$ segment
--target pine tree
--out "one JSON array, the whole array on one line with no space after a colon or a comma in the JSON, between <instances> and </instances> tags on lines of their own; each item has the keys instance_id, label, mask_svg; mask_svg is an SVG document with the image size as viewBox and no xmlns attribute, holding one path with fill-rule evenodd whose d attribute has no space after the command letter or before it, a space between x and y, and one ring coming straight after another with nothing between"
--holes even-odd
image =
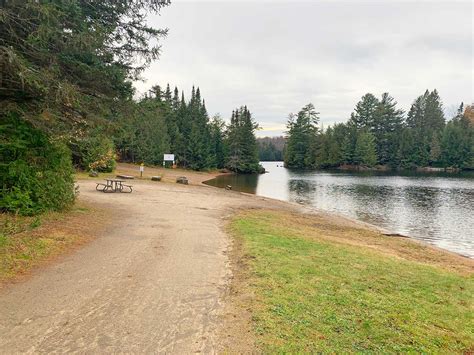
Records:
<instances>
[{"instance_id":1,"label":"pine tree","mask_svg":"<svg viewBox=\"0 0 474 355\"><path fill-rule=\"evenodd\" d=\"M374 121L377 108L379 104L379 100L371 93L366 93L356 105L355 111L351 114L350 123L357 129L372 128L374 124Z\"/></svg>"},{"instance_id":2,"label":"pine tree","mask_svg":"<svg viewBox=\"0 0 474 355\"><path fill-rule=\"evenodd\" d=\"M227 134L228 156L226 167L230 170L240 173L253 173L260 172L262 168L259 164L258 155L258 149L255 135L255 131L258 127L257 123L253 120L252 116L246 106L243 106L233 112L231 118L231 122L228 128Z\"/></svg>"},{"instance_id":3,"label":"pine tree","mask_svg":"<svg viewBox=\"0 0 474 355\"><path fill-rule=\"evenodd\" d=\"M180 104L179 91L177 87L175 85L174 92L172 102L172 106L174 111L177 112L179 108Z\"/></svg>"},{"instance_id":4,"label":"pine tree","mask_svg":"<svg viewBox=\"0 0 474 355\"><path fill-rule=\"evenodd\" d=\"M395 165L398 148L397 139L403 126L403 111L396 108L397 102L387 93L383 93L382 97L377 106L374 118L374 122L370 128L370 132L374 134L378 159L378 163L383 165L387 164L391 165Z\"/></svg>"},{"instance_id":5,"label":"pine tree","mask_svg":"<svg viewBox=\"0 0 474 355\"><path fill-rule=\"evenodd\" d=\"M367 131L361 131L358 135L355 149L354 158L355 162L361 165L365 165L370 167L374 166L377 162L377 158L375 138L373 134Z\"/></svg>"},{"instance_id":6,"label":"pine tree","mask_svg":"<svg viewBox=\"0 0 474 355\"><path fill-rule=\"evenodd\" d=\"M316 159L316 152L318 148L317 135L318 130L317 125L319 118L313 104L309 103L300 110L297 115L290 114L287 125L288 130L287 135L287 142L285 158L285 166L292 168L300 168L314 167Z\"/></svg>"},{"instance_id":7,"label":"pine tree","mask_svg":"<svg viewBox=\"0 0 474 355\"><path fill-rule=\"evenodd\" d=\"M178 149L180 141L180 133L178 124L178 120L177 111L175 108L173 99L171 95L171 91L168 83L164 96L165 100L164 103L165 117L167 130L170 144L169 145L169 153L173 153L175 154Z\"/></svg>"},{"instance_id":8,"label":"pine tree","mask_svg":"<svg viewBox=\"0 0 474 355\"><path fill-rule=\"evenodd\" d=\"M411 169L416 168L418 161L418 151L415 145L414 130L409 128L404 128L400 135L400 139L398 148L397 157L398 166L405 169Z\"/></svg>"},{"instance_id":9,"label":"pine tree","mask_svg":"<svg viewBox=\"0 0 474 355\"><path fill-rule=\"evenodd\" d=\"M341 145L341 156L342 164L351 164L353 163L353 159L355 147L352 142L350 135L346 135L343 139Z\"/></svg>"},{"instance_id":10,"label":"pine tree","mask_svg":"<svg viewBox=\"0 0 474 355\"><path fill-rule=\"evenodd\" d=\"M165 91L163 95L164 99L168 104L171 108L172 106L172 95L170 87L170 84L168 83Z\"/></svg>"},{"instance_id":11,"label":"pine tree","mask_svg":"<svg viewBox=\"0 0 474 355\"><path fill-rule=\"evenodd\" d=\"M209 119L205 105L201 98L200 88L195 89L193 86L191 99L188 106L188 112L191 123L191 130L189 138L189 143L187 147L187 156L189 161L189 165L192 169L199 170L210 168L213 160L210 154L210 134L208 124Z\"/></svg>"},{"instance_id":12,"label":"pine tree","mask_svg":"<svg viewBox=\"0 0 474 355\"><path fill-rule=\"evenodd\" d=\"M418 166L425 166L436 162L440 156L440 137L445 125L445 120L441 101L436 90L430 92L427 89L424 94L420 96L415 100L410 109L407 118L407 126L413 130L413 134L415 141L414 143L417 148L416 160L415 164Z\"/></svg>"},{"instance_id":13,"label":"pine tree","mask_svg":"<svg viewBox=\"0 0 474 355\"><path fill-rule=\"evenodd\" d=\"M160 86L158 85L154 85L149 91L149 96L150 98L154 98L156 101L161 102L163 94L163 93Z\"/></svg>"},{"instance_id":14,"label":"pine tree","mask_svg":"<svg viewBox=\"0 0 474 355\"><path fill-rule=\"evenodd\" d=\"M474 168L474 124L470 121L469 117L463 114L463 109L461 105L456 116L446 125L443 131L441 139L441 160L444 166L449 167L453 167L463 169L470 169Z\"/></svg>"},{"instance_id":15,"label":"pine tree","mask_svg":"<svg viewBox=\"0 0 474 355\"><path fill-rule=\"evenodd\" d=\"M210 139L211 145L210 154L212 161L211 166L221 169L225 167L226 159L226 151L225 147L224 138L225 124L221 117L217 113L212 119L210 123Z\"/></svg>"},{"instance_id":16,"label":"pine tree","mask_svg":"<svg viewBox=\"0 0 474 355\"><path fill-rule=\"evenodd\" d=\"M184 93L182 91L179 106L177 110L177 121L178 127L180 134L180 138L175 148L177 157L177 163L184 168L188 167L189 162L187 155L187 147L189 144L189 138L190 140L192 122L189 118L188 111L188 107L185 100Z\"/></svg>"},{"instance_id":17,"label":"pine tree","mask_svg":"<svg viewBox=\"0 0 474 355\"><path fill-rule=\"evenodd\" d=\"M431 131L430 137L435 133L441 132L445 125L445 119L441 100L438 93L436 89L435 89L427 96L425 104L425 118L428 127Z\"/></svg>"},{"instance_id":18,"label":"pine tree","mask_svg":"<svg viewBox=\"0 0 474 355\"><path fill-rule=\"evenodd\" d=\"M414 129L421 131L425 130L427 127L427 122L425 122L425 106L426 99L429 94L428 89L423 95L418 97L413 103L408 113L406 123L409 128Z\"/></svg>"}]
</instances>

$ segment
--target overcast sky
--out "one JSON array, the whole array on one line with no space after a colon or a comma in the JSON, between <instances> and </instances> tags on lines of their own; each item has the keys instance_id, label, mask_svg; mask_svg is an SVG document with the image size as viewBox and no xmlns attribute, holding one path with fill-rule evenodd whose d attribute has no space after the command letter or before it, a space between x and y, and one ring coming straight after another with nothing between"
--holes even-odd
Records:
<instances>
[{"instance_id":1,"label":"overcast sky","mask_svg":"<svg viewBox=\"0 0 474 355\"><path fill-rule=\"evenodd\" d=\"M315 105L325 127L333 123L346 121L358 100L369 91L378 96L387 91L398 101L401 108L407 110L414 99L426 89L437 88L449 113L462 101L469 103L473 101L473 10L471 1L380 1L374 2L348 1L197 1L175 0L157 16L151 16L148 21L155 26L169 28L169 35L162 43L162 55L143 75L145 81L134 84L140 94L145 92L153 85L176 85L188 95L193 84L200 87L210 115L218 113L227 120L234 108L246 104L262 127L259 136L282 134L289 112L296 112L309 101Z\"/></svg>"}]
</instances>

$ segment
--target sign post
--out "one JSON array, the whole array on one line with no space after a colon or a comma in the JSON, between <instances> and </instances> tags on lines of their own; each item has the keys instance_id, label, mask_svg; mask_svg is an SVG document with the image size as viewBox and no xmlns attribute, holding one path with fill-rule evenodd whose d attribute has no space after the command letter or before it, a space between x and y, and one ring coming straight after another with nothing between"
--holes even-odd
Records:
<instances>
[{"instance_id":1,"label":"sign post","mask_svg":"<svg viewBox=\"0 0 474 355\"><path fill-rule=\"evenodd\" d=\"M174 166L175 160L175 155L173 154L164 154L163 161L163 167L165 167L166 160L167 161L169 161L173 163Z\"/></svg>"},{"instance_id":2,"label":"sign post","mask_svg":"<svg viewBox=\"0 0 474 355\"><path fill-rule=\"evenodd\" d=\"M140 168L139 166L140 174L140 178L144 177L143 176L144 168L144 163L141 163Z\"/></svg>"}]
</instances>

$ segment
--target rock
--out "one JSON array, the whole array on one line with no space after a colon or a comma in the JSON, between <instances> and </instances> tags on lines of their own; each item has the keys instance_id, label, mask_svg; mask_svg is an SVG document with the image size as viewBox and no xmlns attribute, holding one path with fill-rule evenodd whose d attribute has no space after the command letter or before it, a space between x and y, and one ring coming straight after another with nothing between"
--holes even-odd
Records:
<instances>
[{"instance_id":1,"label":"rock","mask_svg":"<svg viewBox=\"0 0 474 355\"><path fill-rule=\"evenodd\" d=\"M418 167L417 166L416 171L423 172L444 172L445 170L444 168L432 167ZM449 169L448 167L446 170Z\"/></svg>"},{"instance_id":2,"label":"rock","mask_svg":"<svg viewBox=\"0 0 474 355\"><path fill-rule=\"evenodd\" d=\"M161 176L152 176L151 179L153 181L161 181Z\"/></svg>"},{"instance_id":3,"label":"rock","mask_svg":"<svg viewBox=\"0 0 474 355\"><path fill-rule=\"evenodd\" d=\"M188 180L187 178L182 176L183 177L178 177L176 180L177 183L183 184L187 185L188 184Z\"/></svg>"},{"instance_id":4,"label":"rock","mask_svg":"<svg viewBox=\"0 0 474 355\"><path fill-rule=\"evenodd\" d=\"M89 177L98 177L99 175L99 173L97 171L93 170L92 169L89 173Z\"/></svg>"},{"instance_id":5,"label":"rock","mask_svg":"<svg viewBox=\"0 0 474 355\"><path fill-rule=\"evenodd\" d=\"M126 179L134 179L134 177L129 175L116 175L117 178Z\"/></svg>"},{"instance_id":6,"label":"rock","mask_svg":"<svg viewBox=\"0 0 474 355\"><path fill-rule=\"evenodd\" d=\"M232 186L230 185L226 185L225 189L228 190L232 190Z\"/></svg>"},{"instance_id":7,"label":"rock","mask_svg":"<svg viewBox=\"0 0 474 355\"><path fill-rule=\"evenodd\" d=\"M397 237L404 238L411 238L409 237L408 236L397 233L385 232L383 232L382 235L387 236Z\"/></svg>"}]
</instances>

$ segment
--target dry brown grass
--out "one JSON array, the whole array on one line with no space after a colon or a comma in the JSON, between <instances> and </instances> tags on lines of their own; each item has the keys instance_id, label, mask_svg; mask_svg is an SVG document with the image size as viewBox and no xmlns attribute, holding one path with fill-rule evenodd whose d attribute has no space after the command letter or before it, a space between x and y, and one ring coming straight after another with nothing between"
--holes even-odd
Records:
<instances>
[{"instance_id":1,"label":"dry brown grass","mask_svg":"<svg viewBox=\"0 0 474 355\"><path fill-rule=\"evenodd\" d=\"M36 268L44 266L60 257L69 253L97 236L106 226L110 217L106 210L96 206L92 206L82 202L78 202L70 210L63 212L50 212L37 217L27 217L4 214L0 215L0 287L8 283L17 281L26 277Z\"/></svg>"},{"instance_id":2,"label":"dry brown grass","mask_svg":"<svg viewBox=\"0 0 474 355\"><path fill-rule=\"evenodd\" d=\"M248 256L244 254L243 249L242 238L235 236L232 240L232 246L228 253L232 274L232 280L225 296L225 302L222 325L219 330L218 336L219 342L219 352L231 354L247 354L256 353L258 349L252 323L252 315L255 305L251 302L256 296L249 286L248 281L251 277L251 273L248 264ZM231 230L228 227L228 233L232 234Z\"/></svg>"}]
</instances>

